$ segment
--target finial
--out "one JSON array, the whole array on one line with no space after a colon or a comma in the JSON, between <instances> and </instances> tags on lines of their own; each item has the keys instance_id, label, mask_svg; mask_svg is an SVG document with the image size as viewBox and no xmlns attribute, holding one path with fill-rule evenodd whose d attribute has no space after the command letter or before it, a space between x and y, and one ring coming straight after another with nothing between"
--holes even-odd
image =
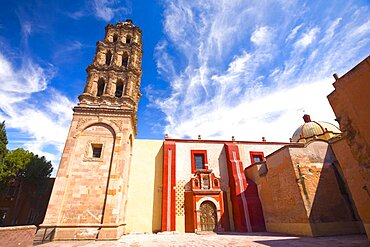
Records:
<instances>
[{"instance_id":1,"label":"finial","mask_svg":"<svg viewBox=\"0 0 370 247\"><path fill-rule=\"evenodd\" d=\"M311 120L310 115L306 114L304 114L303 118L305 123L311 122Z\"/></svg>"},{"instance_id":2,"label":"finial","mask_svg":"<svg viewBox=\"0 0 370 247\"><path fill-rule=\"evenodd\" d=\"M165 139L168 139L168 133L165 133Z\"/></svg>"},{"instance_id":3,"label":"finial","mask_svg":"<svg viewBox=\"0 0 370 247\"><path fill-rule=\"evenodd\" d=\"M266 142L266 138L264 137L262 137L262 142Z\"/></svg>"},{"instance_id":4,"label":"finial","mask_svg":"<svg viewBox=\"0 0 370 247\"><path fill-rule=\"evenodd\" d=\"M235 141L235 137L233 135L232 137L232 141Z\"/></svg>"},{"instance_id":5,"label":"finial","mask_svg":"<svg viewBox=\"0 0 370 247\"><path fill-rule=\"evenodd\" d=\"M199 133L198 137L198 140L201 140L201 135Z\"/></svg>"}]
</instances>

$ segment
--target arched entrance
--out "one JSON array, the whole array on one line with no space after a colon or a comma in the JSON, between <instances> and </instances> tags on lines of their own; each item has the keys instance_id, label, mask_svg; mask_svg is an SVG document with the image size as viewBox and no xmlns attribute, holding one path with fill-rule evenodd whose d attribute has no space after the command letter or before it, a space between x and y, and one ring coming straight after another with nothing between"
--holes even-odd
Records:
<instances>
[{"instance_id":1,"label":"arched entrance","mask_svg":"<svg viewBox=\"0 0 370 247\"><path fill-rule=\"evenodd\" d=\"M217 213L215 205L210 201L204 201L200 206L200 221L201 231L214 231L216 230L217 222Z\"/></svg>"}]
</instances>

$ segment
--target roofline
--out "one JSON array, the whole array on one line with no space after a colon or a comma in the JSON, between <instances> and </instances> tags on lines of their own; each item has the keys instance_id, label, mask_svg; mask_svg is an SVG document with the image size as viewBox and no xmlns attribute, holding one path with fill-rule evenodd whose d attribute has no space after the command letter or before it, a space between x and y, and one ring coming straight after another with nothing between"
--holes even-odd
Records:
<instances>
[{"instance_id":1,"label":"roofline","mask_svg":"<svg viewBox=\"0 0 370 247\"><path fill-rule=\"evenodd\" d=\"M180 139L168 138L163 141L168 141L186 143L216 143L221 144L226 143L243 144L247 144L266 145L286 145L293 144L294 146L294 143L288 142L275 142L251 141L241 141L223 140L203 140L185 139Z\"/></svg>"},{"instance_id":2,"label":"roofline","mask_svg":"<svg viewBox=\"0 0 370 247\"><path fill-rule=\"evenodd\" d=\"M286 148L304 148L311 144L311 143L316 142L326 142L324 143L330 144L331 143L327 140L319 139L314 139L307 142L303 143L302 142L290 143L290 145L286 145L278 149L266 156L266 158Z\"/></svg>"}]
</instances>

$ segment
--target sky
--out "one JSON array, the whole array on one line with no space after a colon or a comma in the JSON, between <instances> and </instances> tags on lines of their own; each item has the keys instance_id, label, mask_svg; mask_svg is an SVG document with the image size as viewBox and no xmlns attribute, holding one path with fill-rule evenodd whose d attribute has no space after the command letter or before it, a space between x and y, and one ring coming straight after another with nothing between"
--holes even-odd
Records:
<instances>
[{"instance_id":1,"label":"sky","mask_svg":"<svg viewBox=\"0 0 370 247\"><path fill-rule=\"evenodd\" d=\"M104 38L104 28L107 24L130 19L143 31L143 73L141 85L142 96L138 112L138 139L163 139L166 132L172 138L197 138L199 133L203 139L215 139L230 140L232 135L237 140L260 141L263 136L269 141L289 141L296 128L303 123L302 114L310 114L312 119L334 123L335 116L326 97L333 90L334 74L343 75L370 54L370 0L297 1L293 0L239 0L152 0L84 0L78 1L0 0L0 121L5 120L9 142L8 149L23 147L52 161L57 169L72 117L72 109L78 102L77 96L82 93L86 78L85 68L92 62L96 47L96 42Z\"/></svg>"}]
</instances>

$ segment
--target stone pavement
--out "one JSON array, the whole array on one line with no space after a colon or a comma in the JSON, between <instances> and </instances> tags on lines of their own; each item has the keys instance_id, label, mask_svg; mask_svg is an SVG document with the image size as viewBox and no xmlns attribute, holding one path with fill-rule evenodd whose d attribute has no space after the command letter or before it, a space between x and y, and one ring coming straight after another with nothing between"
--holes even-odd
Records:
<instances>
[{"instance_id":1,"label":"stone pavement","mask_svg":"<svg viewBox=\"0 0 370 247\"><path fill-rule=\"evenodd\" d=\"M133 247L144 246L178 246L195 246L199 247L203 246L207 247L232 246L270 246L274 247L297 246L327 247L331 246L336 247L359 246L370 246L370 242L367 241L366 235L353 235L326 237L315 237L315 238L291 236L271 233L262 233L240 234L233 233L201 235L199 235L192 233L181 234L177 233L162 233L160 234L133 234L127 235L116 241L57 241L44 244L37 246L44 247L69 247L83 247L96 246L100 247L117 246L129 246Z\"/></svg>"}]
</instances>

